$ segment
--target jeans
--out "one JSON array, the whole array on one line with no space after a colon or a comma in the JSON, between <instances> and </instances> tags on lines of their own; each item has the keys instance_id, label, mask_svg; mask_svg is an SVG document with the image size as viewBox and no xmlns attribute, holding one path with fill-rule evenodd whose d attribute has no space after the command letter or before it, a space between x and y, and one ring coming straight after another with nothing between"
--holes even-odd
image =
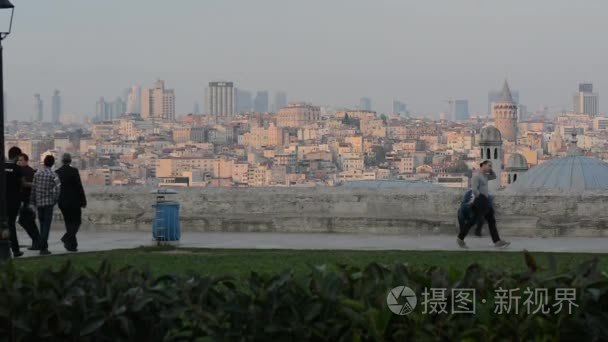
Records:
<instances>
[{"instance_id":1,"label":"jeans","mask_svg":"<svg viewBox=\"0 0 608 342\"><path fill-rule=\"evenodd\" d=\"M19 209L18 207L16 208L8 206L7 211L7 218L8 222L7 222L9 233L9 237L13 253L19 252L20 250L19 244L16 231L16 222Z\"/></svg>"},{"instance_id":2,"label":"jeans","mask_svg":"<svg viewBox=\"0 0 608 342\"><path fill-rule=\"evenodd\" d=\"M74 207L66 207L60 206L61 211L65 222L66 232L61 239L66 249L77 249L78 244L76 236L81 224L81 219L82 213L80 207L72 208Z\"/></svg>"},{"instance_id":3,"label":"jeans","mask_svg":"<svg viewBox=\"0 0 608 342\"><path fill-rule=\"evenodd\" d=\"M43 250L48 250L48 240L52 221L53 217L53 209L54 205L38 207L38 212L40 227L40 243L39 247Z\"/></svg>"},{"instance_id":4,"label":"jeans","mask_svg":"<svg viewBox=\"0 0 608 342\"><path fill-rule=\"evenodd\" d=\"M40 234L35 220L36 216L34 211L26 203L20 208L18 223L22 226L32 240L32 247L38 247L40 238Z\"/></svg>"}]
</instances>

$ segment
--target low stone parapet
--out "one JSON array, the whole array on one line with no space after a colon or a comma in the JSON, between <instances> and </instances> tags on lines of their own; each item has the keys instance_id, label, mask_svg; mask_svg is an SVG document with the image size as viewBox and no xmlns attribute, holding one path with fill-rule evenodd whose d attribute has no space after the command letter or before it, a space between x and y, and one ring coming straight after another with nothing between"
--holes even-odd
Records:
<instances>
[{"instance_id":1,"label":"low stone parapet","mask_svg":"<svg viewBox=\"0 0 608 342\"><path fill-rule=\"evenodd\" d=\"M180 189L176 195L170 195L166 198L181 202L181 223L183 231L278 232L336 232L386 234L455 234L457 230L457 212L463 191L451 189L348 189L338 188L261 188L229 189L222 188ZM579 195L547 194L523 194L497 193L495 201L499 229L506 235L531 236L608 236L608 192ZM83 229L101 230L150 231L154 214L155 195L145 188L107 188L103 189L87 189L88 206L83 213Z\"/></svg>"}]
</instances>

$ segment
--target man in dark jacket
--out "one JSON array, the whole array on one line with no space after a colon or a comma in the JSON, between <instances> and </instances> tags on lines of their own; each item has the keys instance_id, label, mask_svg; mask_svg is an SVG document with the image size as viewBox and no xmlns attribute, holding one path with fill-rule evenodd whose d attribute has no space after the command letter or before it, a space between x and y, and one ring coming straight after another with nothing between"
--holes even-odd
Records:
<instances>
[{"instance_id":1,"label":"man in dark jacket","mask_svg":"<svg viewBox=\"0 0 608 342\"><path fill-rule=\"evenodd\" d=\"M7 221L12 252L14 257L18 257L23 255L23 252L21 252L16 231L16 221L21 203L21 190L25 183L21 167L16 164L18 156L22 153L18 147L14 146L9 149L8 154L8 159L5 163L5 194Z\"/></svg>"},{"instance_id":2,"label":"man in dark jacket","mask_svg":"<svg viewBox=\"0 0 608 342\"><path fill-rule=\"evenodd\" d=\"M67 251L76 252L78 244L76 236L81 224L82 213L81 209L86 207L86 198L80 177L78 169L70 166L72 160L70 154L65 153L62 158L63 166L55 171L59 177L61 184L59 200L58 204L63 216L66 228L66 233L61 239Z\"/></svg>"},{"instance_id":3,"label":"man in dark jacket","mask_svg":"<svg viewBox=\"0 0 608 342\"><path fill-rule=\"evenodd\" d=\"M30 207L31 185L36 171L28 165L29 163L29 158L27 154L21 154L18 159L17 163L21 168L25 181L28 186L24 186L21 190L22 196L22 205L19 214L18 222L24 229L30 237L32 241L32 246L27 249L32 250L40 250L40 234L36 222L36 218L35 211Z\"/></svg>"}]
</instances>

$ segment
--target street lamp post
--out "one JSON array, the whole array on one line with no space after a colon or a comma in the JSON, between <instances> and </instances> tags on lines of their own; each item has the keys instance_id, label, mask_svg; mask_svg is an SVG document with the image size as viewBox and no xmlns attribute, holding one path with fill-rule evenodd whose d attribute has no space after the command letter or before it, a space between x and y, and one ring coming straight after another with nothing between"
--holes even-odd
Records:
<instances>
[{"instance_id":1,"label":"street lamp post","mask_svg":"<svg viewBox=\"0 0 608 342\"><path fill-rule=\"evenodd\" d=\"M4 129L5 113L3 75L3 53L2 40L8 36L11 32L14 9L14 5L8 0L0 0L0 230L3 231L7 229L6 194L5 160L5 148Z\"/></svg>"}]
</instances>

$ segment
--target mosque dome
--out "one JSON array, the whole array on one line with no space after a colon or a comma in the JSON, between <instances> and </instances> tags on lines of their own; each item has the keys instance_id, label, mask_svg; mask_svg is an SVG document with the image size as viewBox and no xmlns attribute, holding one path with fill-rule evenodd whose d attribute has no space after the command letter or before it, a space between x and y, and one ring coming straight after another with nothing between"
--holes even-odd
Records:
<instances>
[{"instance_id":1,"label":"mosque dome","mask_svg":"<svg viewBox=\"0 0 608 342\"><path fill-rule=\"evenodd\" d=\"M518 153L514 153L512 154L511 154L507 162L506 169L508 171L523 171L528 170L528 164L526 158L522 155Z\"/></svg>"},{"instance_id":2,"label":"mosque dome","mask_svg":"<svg viewBox=\"0 0 608 342\"><path fill-rule=\"evenodd\" d=\"M573 132L567 156L547 161L531 169L522 175L517 181L507 188L508 191L521 192L537 191L579 193L589 191L608 190L608 163L602 161L598 159L584 156L577 145L576 133Z\"/></svg>"},{"instance_id":3,"label":"mosque dome","mask_svg":"<svg viewBox=\"0 0 608 342\"><path fill-rule=\"evenodd\" d=\"M543 163L533 168L521 175L517 182L514 183L507 189L515 192L545 191L554 192L567 192L578 193L587 191L608 190L608 164L598 159L581 156L569 156L555 159Z\"/></svg>"},{"instance_id":4,"label":"mosque dome","mask_svg":"<svg viewBox=\"0 0 608 342\"><path fill-rule=\"evenodd\" d=\"M482 127L480 134L480 144L497 143L502 143L502 137L500 132L496 127L492 126L487 126L483 128Z\"/></svg>"}]
</instances>

